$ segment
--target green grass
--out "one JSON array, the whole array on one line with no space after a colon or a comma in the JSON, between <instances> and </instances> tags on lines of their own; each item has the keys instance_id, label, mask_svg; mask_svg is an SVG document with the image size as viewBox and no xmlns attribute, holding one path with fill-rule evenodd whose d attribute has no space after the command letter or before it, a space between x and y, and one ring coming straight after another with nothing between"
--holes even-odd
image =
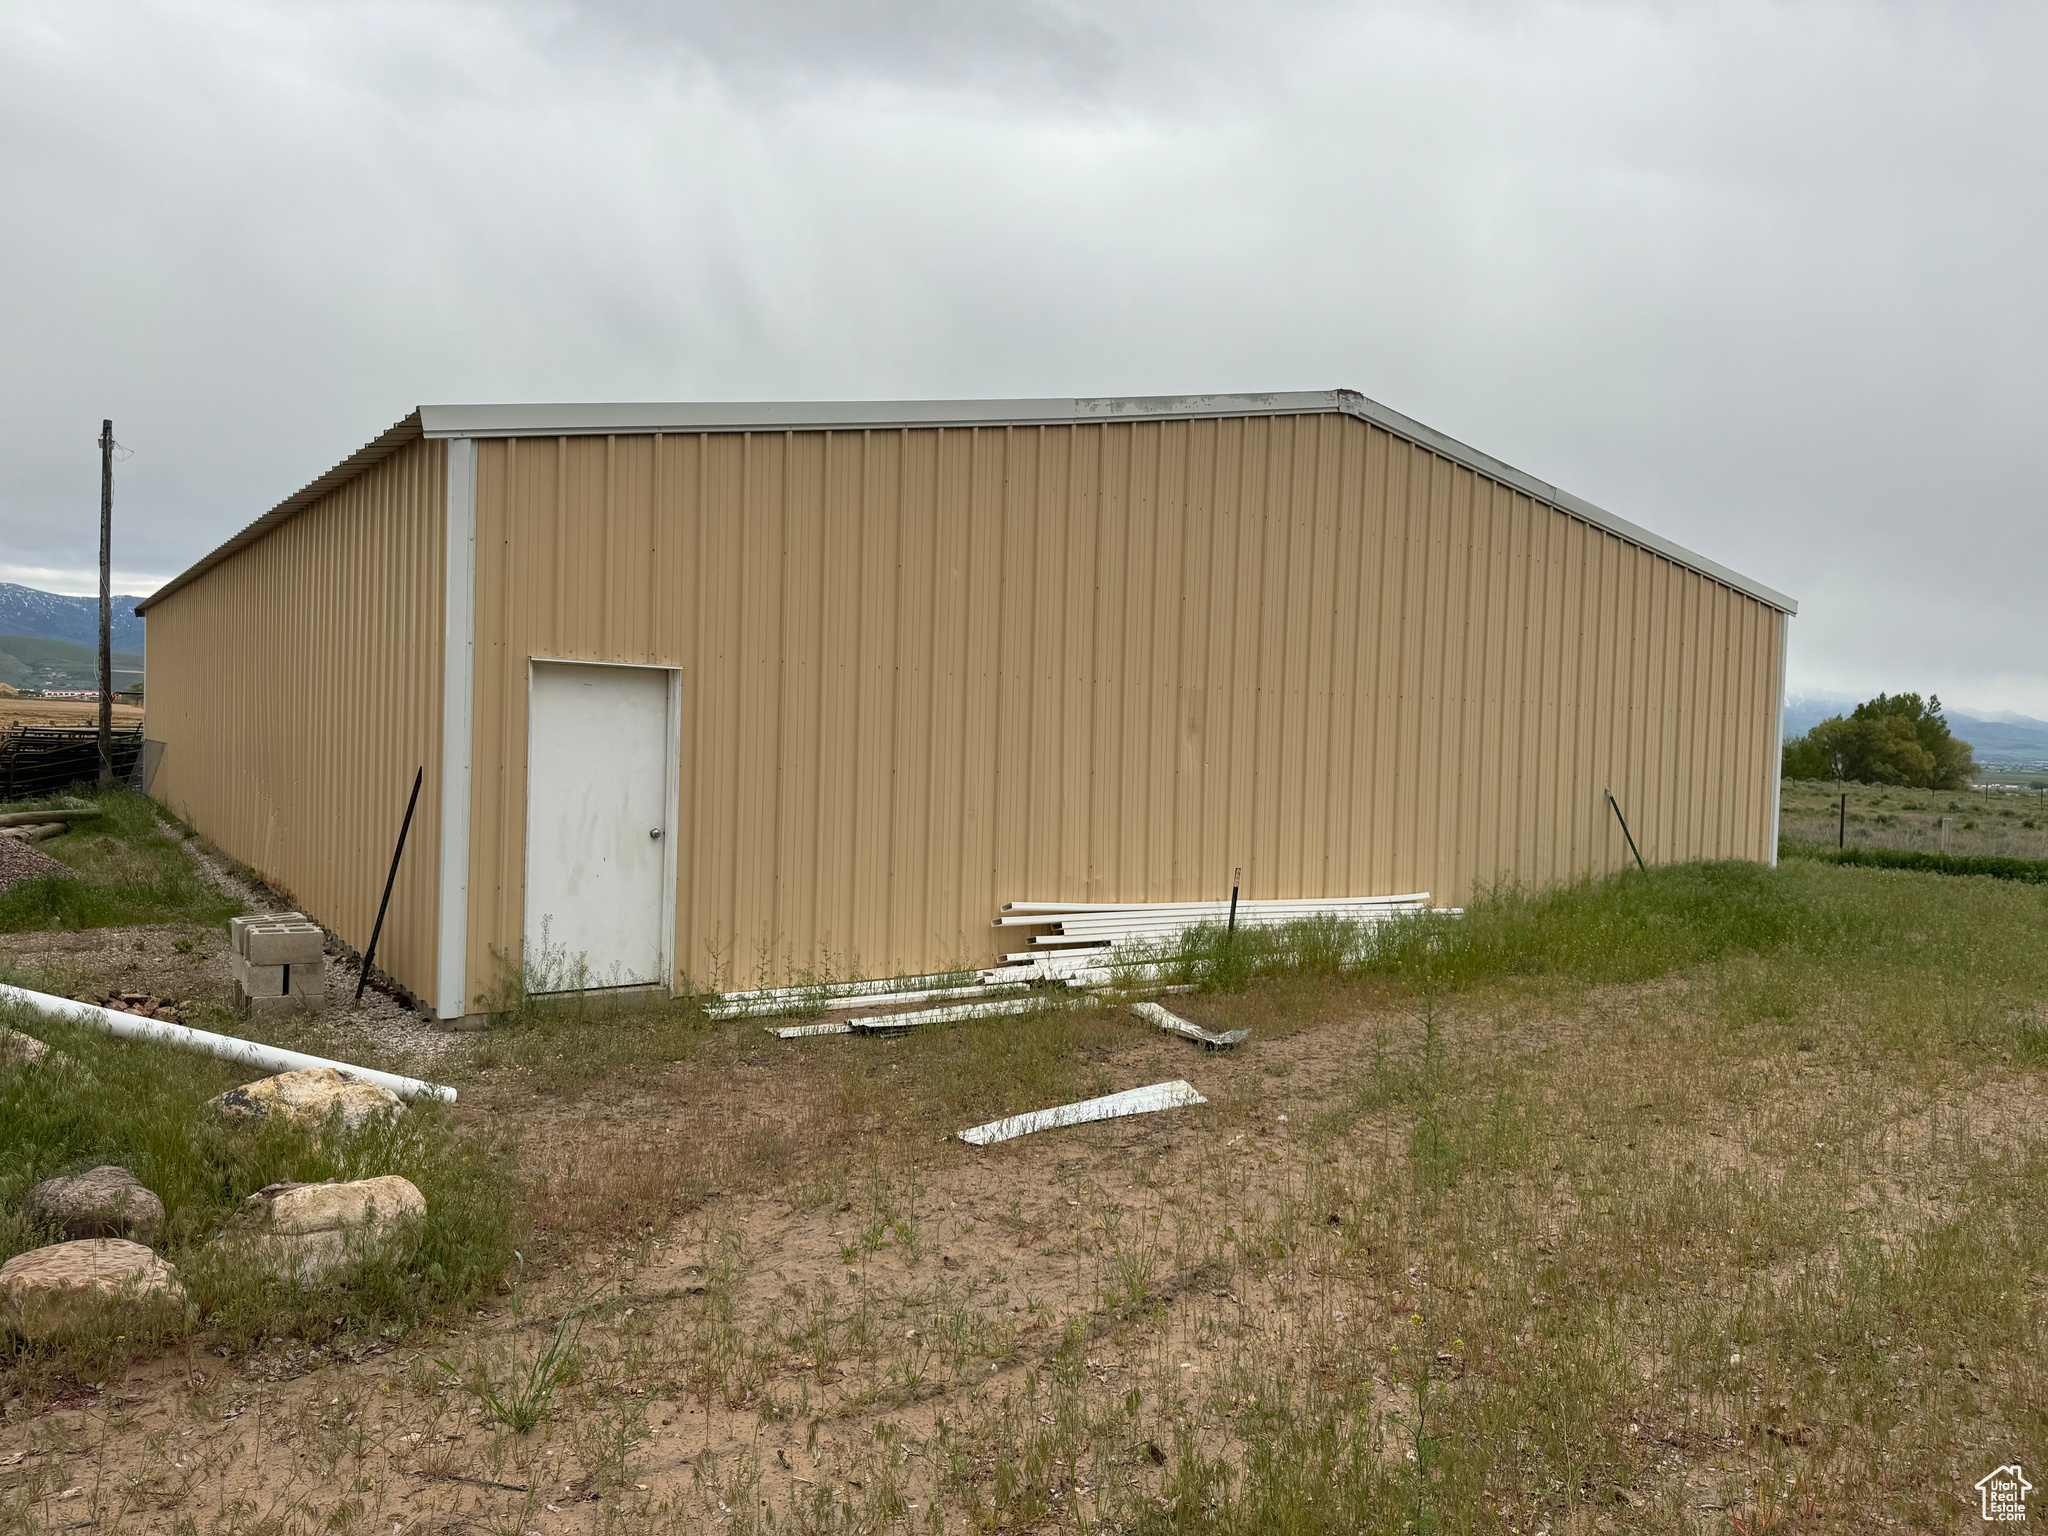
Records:
<instances>
[{"instance_id":1,"label":"green grass","mask_svg":"<svg viewBox=\"0 0 2048 1536\"><path fill-rule=\"evenodd\" d=\"M1103 1009L778 1045L752 1020L690 1027L688 1072L649 1074L631 1016L533 1015L494 1038L530 1052L536 1079L619 1090L601 1105L547 1105L528 1127L526 1185L549 1173L531 1155L550 1136L604 1178L605 1220L555 1220L579 1245L548 1272L546 1321L436 1346L461 1374L334 1361L297 1393L306 1437L286 1460L151 1487L167 1529L256 1493L304 1512L296 1529L384 1530L456 1478L480 1528L526 1531L580 1469L611 1532L949 1529L1214 1533L1949 1529L1974 1517L1973 1480L2000 1463L2048 1461L2048 887L1805 862L1665 868L1541 893L1489 892L1461 918L1197 938L1184 953L1190 974L1241 990L1176 1003L1261 1020L1238 1053L1206 1056ZM1185 1071L1209 1105L972 1152L945 1137L974 1120ZM335 1488L312 1451L372 1422L384 1418L374 1487ZM531 1436L460 1434L487 1385L512 1416L547 1426ZM161 1430L106 1414L81 1433L130 1450ZM578 1296L621 1289L576 1335L574 1372L558 1373ZM568 1063L581 1029L598 1031L609 1080ZM48 1458L39 1497L57 1494L77 1462ZM230 1426L194 1420L179 1463ZM721 1101L758 1096L765 1115L726 1114ZM509 1113L537 1103L512 1075ZM650 1219L686 1184L670 1225Z\"/></svg>"},{"instance_id":2,"label":"green grass","mask_svg":"<svg viewBox=\"0 0 2048 1536\"><path fill-rule=\"evenodd\" d=\"M57 1239L32 1227L18 1214L25 1191L44 1178L110 1163L126 1167L164 1202L166 1222L154 1246L181 1271L206 1337L236 1352L280 1336L322 1341L337 1335L396 1334L474 1300L495 1285L510 1258L512 1214L510 1148L488 1137L458 1132L446 1107L417 1101L393 1119L322 1139L302 1127L223 1125L205 1107L206 1099L255 1075L248 1069L195 1053L118 1040L15 1008L0 1009L0 1023L42 1038L70 1057L70 1065L0 1066L0 1260ZM399 1173L420 1188L428 1209L415 1246L328 1283L300 1288L252 1277L226 1262L211 1242L246 1196L272 1182L364 1178ZM0 1384L74 1369L149 1341L101 1337L55 1350L28 1349L0 1358Z\"/></svg>"},{"instance_id":3,"label":"green grass","mask_svg":"<svg viewBox=\"0 0 2048 1536\"><path fill-rule=\"evenodd\" d=\"M1370 924L1320 917L1273 928L1192 930L1150 957L1164 964L1173 980L1228 991L1260 978L1288 975L1378 974L1420 991L1471 986L1508 977L1556 977L1594 984L1637 982L1739 952L1818 951L1866 943L1875 935L1870 914L1833 900L1797 877L1746 862L1660 866L1533 893L1510 886L1482 894L1460 915L1427 913Z\"/></svg>"},{"instance_id":4,"label":"green grass","mask_svg":"<svg viewBox=\"0 0 2048 1536\"><path fill-rule=\"evenodd\" d=\"M98 689L98 657L96 647L53 638L0 635L0 683L39 689ZM117 692L142 681L144 673L143 654L117 651L112 653L113 685Z\"/></svg>"},{"instance_id":5,"label":"green grass","mask_svg":"<svg viewBox=\"0 0 2048 1536\"><path fill-rule=\"evenodd\" d=\"M1781 855L1799 849L1872 849L2038 861L2048 859L2048 793L1996 783L1969 790L1940 791L1825 781L1786 780L1782 782Z\"/></svg>"},{"instance_id":6,"label":"green grass","mask_svg":"<svg viewBox=\"0 0 2048 1536\"><path fill-rule=\"evenodd\" d=\"M711 1026L696 999L644 993L609 995L601 992L553 998L527 998L514 1009L492 1014L489 1026L471 1035L458 1063L462 1074L513 1068L527 1074L537 1089L569 1095L634 1069L690 1060L711 1034Z\"/></svg>"},{"instance_id":7,"label":"green grass","mask_svg":"<svg viewBox=\"0 0 2048 1536\"><path fill-rule=\"evenodd\" d=\"M1977 855L1932 853L1918 850L1861 847L1853 848L1830 848L1787 840L1781 847L1781 856L1835 864L1963 876L1977 876L2039 884L2048 882L2048 861Z\"/></svg>"},{"instance_id":8,"label":"green grass","mask_svg":"<svg viewBox=\"0 0 2048 1536\"><path fill-rule=\"evenodd\" d=\"M186 831L151 801L122 787L81 786L68 800L95 803L104 814L66 834L34 845L75 872L26 881L0 893L0 932L87 928L182 922L219 924L244 910L207 878L182 842ZM56 801L26 802L8 809L38 808Z\"/></svg>"}]
</instances>

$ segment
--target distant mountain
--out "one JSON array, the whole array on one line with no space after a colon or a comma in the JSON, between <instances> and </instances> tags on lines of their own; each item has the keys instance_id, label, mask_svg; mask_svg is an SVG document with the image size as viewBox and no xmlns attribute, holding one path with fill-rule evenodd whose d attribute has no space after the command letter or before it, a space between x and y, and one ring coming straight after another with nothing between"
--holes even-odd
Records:
<instances>
[{"instance_id":1,"label":"distant mountain","mask_svg":"<svg viewBox=\"0 0 2048 1536\"><path fill-rule=\"evenodd\" d=\"M99 617L97 597L81 597L50 593L12 583L0 583L0 634L69 641L97 649ZM113 598L110 630L112 647L115 651L140 652L144 649L145 621L135 616L133 609L142 598L135 595L117 595Z\"/></svg>"},{"instance_id":2,"label":"distant mountain","mask_svg":"<svg viewBox=\"0 0 2048 1536\"><path fill-rule=\"evenodd\" d=\"M2036 766L2048 763L2048 722L2008 712L1979 716L1945 708L1944 713L1954 735L1969 742L1978 761L1985 766ZM1847 713L1863 700L1847 695L1808 693L1788 696L1784 713L1784 728L1787 736L1799 735L1824 719Z\"/></svg>"},{"instance_id":3,"label":"distant mountain","mask_svg":"<svg viewBox=\"0 0 2048 1536\"><path fill-rule=\"evenodd\" d=\"M97 689L97 644L89 646L58 639L0 634L0 681L19 688L46 689ZM143 655L116 649L112 656L114 688L118 691L143 681Z\"/></svg>"},{"instance_id":4,"label":"distant mountain","mask_svg":"<svg viewBox=\"0 0 2048 1536\"><path fill-rule=\"evenodd\" d=\"M1945 712L1953 734L1971 743L1975 757L1985 766L2037 766L2048 763L2048 722L2028 717L2009 715L1998 721Z\"/></svg>"},{"instance_id":5,"label":"distant mountain","mask_svg":"<svg viewBox=\"0 0 2048 1536\"><path fill-rule=\"evenodd\" d=\"M1863 700L1852 696L1823 693L1788 694L1784 707L1784 730L1787 737L1800 735L1822 720L1847 713Z\"/></svg>"}]
</instances>

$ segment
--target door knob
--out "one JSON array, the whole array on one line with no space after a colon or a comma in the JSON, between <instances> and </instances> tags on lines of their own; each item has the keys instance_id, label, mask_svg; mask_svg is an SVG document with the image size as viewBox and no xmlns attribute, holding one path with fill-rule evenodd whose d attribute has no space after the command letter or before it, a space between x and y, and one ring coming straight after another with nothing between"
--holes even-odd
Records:
<instances>
[{"instance_id":1,"label":"door knob","mask_svg":"<svg viewBox=\"0 0 2048 1536\"><path fill-rule=\"evenodd\" d=\"M658 840L662 835L662 829L658 827L650 830L649 834L650 838Z\"/></svg>"}]
</instances>

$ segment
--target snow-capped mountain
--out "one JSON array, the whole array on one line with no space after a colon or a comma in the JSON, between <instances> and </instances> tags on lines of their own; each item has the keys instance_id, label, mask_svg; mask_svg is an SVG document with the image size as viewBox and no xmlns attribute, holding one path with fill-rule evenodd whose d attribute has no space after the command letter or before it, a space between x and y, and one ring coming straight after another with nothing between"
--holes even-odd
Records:
<instances>
[{"instance_id":1,"label":"snow-capped mountain","mask_svg":"<svg viewBox=\"0 0 2048 1536\"><path fill-rule=\"evenodd\" d=\"M98 645L98 598L55 594L11 583L0 583L0 634L65 640L96 648ZM141 652L144 648L145 621L135 616L133 609L142 599L135 595L115 595L112 602L111 639L114 651Z\"/></svg>"}]
</instances>

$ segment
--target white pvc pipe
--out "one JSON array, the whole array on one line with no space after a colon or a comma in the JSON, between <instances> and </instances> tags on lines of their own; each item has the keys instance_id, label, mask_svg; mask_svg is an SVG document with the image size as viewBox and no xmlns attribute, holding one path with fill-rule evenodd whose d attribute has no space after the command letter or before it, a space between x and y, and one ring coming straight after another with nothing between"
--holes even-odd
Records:
<instances>
[{"instance_id":1,"label":"white pvc pipe","mask_svg":"<svg viewBox=\"0 0 2048 1536\"><path fill-rule=\"evenodd\" d=\"M456 1089L395 1074L230 1037L8 985L0 984L0 1002L14 1002L52 1018L103 1029L116 1037L162 1043L200 1051L275 1073L307 1069L331 1068L382 1087L404 1098L432 1098L451 1103L457 1098Z\"/></svg>"}]
</instances>

